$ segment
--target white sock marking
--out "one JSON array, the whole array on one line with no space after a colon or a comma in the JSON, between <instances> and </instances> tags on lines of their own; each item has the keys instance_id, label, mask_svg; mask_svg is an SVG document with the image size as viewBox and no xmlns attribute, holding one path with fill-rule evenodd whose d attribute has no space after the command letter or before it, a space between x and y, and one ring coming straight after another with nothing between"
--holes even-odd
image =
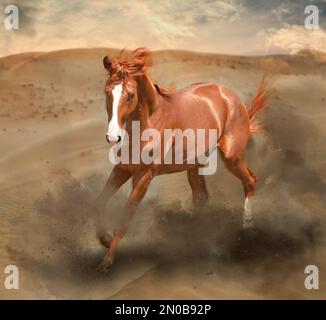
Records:
<instances>
[{"instance_id":1,"label":"white sock marking","mask_svg":"<svg viewBox=\"0 0 326 320\"><path fill-rule=\"evenodd\" d=\"M251 202L249 198L246 197L244 204L244 212L243 223L243 227L247 228L252 226L253 223L252 212Z\"/></svg>"}]
</instances>

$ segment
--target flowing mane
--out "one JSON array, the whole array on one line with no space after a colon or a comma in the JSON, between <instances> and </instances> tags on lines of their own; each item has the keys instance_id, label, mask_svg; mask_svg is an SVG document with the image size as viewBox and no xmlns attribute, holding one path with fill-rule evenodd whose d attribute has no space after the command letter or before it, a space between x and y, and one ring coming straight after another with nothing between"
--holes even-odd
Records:
<instances>
[{"instance_id":1,"label":"flowing mane","mask_svg":"<svg viewBox=\"0 0 326 320\"><path fill-rule=\"evenodd\" d=\"M104 63L111 76L117 74L124 77L128 75L137 76L144 74L146 72L146 68L152 66L153 62L151 53L148 49L144 48L138 48L130 54L124 50L121 51L119 55L113 58L108 62L104 61Z\"/></svg>"},{"instance_id":2,"label":"flowing mane","mask_svg":"<svg viewBox=\"0 0 326 320\"><path fill-rule=\"evenodd\" d=\"M172 101L173 99L173 95L176 91L172 89L170 89L164 88L160 86L159 85L154 83L154 86L158 94L164 98L169 101Z\"/></svg>"},{"instance_id":3,"label":"flowing mane","mask_svg":"<svg viewBox=\"0 0 326 320\"><path fill-rule=\"evenodd\" d=\"M148 73L147 68L154 65L152 55L149 49L143 48L137 48L131 55L123 49L119 55L111 59L110 63L107 64L107 70L109 71L110 77L118 81L125 78L129 75L134 76L140 76L146 74L150 79L152 81L157 93L165 99L171 101L173 97L172 95L176 90L164 88L154 83Z\"/></svg>"}]
</instances>

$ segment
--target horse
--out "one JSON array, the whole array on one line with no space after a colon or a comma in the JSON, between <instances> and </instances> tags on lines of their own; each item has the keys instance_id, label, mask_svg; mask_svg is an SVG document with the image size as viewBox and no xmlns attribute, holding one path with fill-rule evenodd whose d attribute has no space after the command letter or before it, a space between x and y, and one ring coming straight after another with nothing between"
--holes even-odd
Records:
<instances>
[{"instance_id":1,"label":"horse","mask_svg":"<svg viewBox=\"0 0 326 320\"><path fill-rule=\"evenodd\" d=\"M251 105L247 107L232 90L223 85L214 83L196 83L180 90L168 89L163 88L153 82L147 69L154 64L151 53L147 48L137 48L131 55L121 52L118 56L111 59L106 55L103 60L104 67L108 72L108 77L105 84L106 106L108 117L108 129L105 137L109 143L115 145L121 143L123 127L131 138L133 133L131 129L133 121L139 121L141 132L151 127L161 132L165 129L214 129L217 133L217 140L214 150L219 150L220 156L228 170L242 182L245 197L244 206L243 227L252 227L252 216L251 199L254 194L257 178L255 174L248 166L245 159L246 146L250 136L259 130L260 125L255 119L256 114L265 108L270 91L266 85L268 81L263 77ZM199 208L208 201L208 193L203 175L199 174L200 164L196 163L168 163L140 163L122 163L116 164L111 172L103 190L95 201L96 210L102 211L109 200L127 180L132 179L132 189L125 207L121 221L114 229L112 236L99 226L96 231L99 241L107 250L100 266L101 270L107 271L113 263L115 254L120 241L127 232L129 223L135 212L138 205L144 197L152 179L156 176L164 174L186 171L189 184L191 188L194 208ZM209 144L205 144L205 152L211 152ZM146 148L146 143L142 143L141 149Z\"/></svg>"}]
</instances>

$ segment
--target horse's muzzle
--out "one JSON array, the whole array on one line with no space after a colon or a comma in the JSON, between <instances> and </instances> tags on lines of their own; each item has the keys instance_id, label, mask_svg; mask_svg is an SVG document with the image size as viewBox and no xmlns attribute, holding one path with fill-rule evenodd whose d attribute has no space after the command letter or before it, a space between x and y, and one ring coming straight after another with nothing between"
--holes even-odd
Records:
<instances>
[{"instance_id":1,"label":"horse's muzzle","mask_svg":"<svg viewBox=\"0 0 326 320\"><path fill-rule=\"evenodd\" d=\"M110 137L107 133L106 138L107 142L110 143L119 143L122 139L120 135L118 135L116 139L115 139L111 137L111 140Z\"/></svg>"}]
</instances>

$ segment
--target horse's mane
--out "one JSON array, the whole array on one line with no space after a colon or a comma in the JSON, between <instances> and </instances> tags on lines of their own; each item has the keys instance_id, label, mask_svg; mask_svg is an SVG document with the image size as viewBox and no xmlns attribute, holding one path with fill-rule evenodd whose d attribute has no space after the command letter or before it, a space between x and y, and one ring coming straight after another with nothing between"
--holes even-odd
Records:
<instances>
[{"instance_id":1,"label":"horse's mane","mask_svg":"<svg viewBox=\"0 0 326 320\"><path fill-rule=\"evenodd\" d=\"M125 76L129 75L136 76L141 75L145 73L147 68L153 65L153 62L151 53L148 49L144 48L138 48L130 54L123 49L119 54L119 55L115 57L110 60L110 65L107 67L111 75L115 73L120 73Z\"/></svg>"},{"instance_id":2,"label":"horse's mane","mask_svg":"<svg viewBox=\"0 0 326 320\"><path fill-rule=\"evenodd\" d=\"M131 54L124 50L121 51L119 55L111 59L110 64L108 68L111 76L115 76L118 78L126 77L129 75L135 76L139 76L145 74L149 75L146 68L153 66L153 61L151 52L146 48L138 48ZM153 84L158 94L167 100L172 100L172 95L175 91L171 89L164 88L154 83Z\"/></svg>"},{"instance_id":3,"label":"horse's mane","mask_svg":"<svg viewBox=\"0 0 326 320\"><path fill-rule=\"evenodd\" d=\"M157 93L167 100L170 101L173 99L173 93L175 93L175 90L171 89L164 88L159 86L158 84L154 84L155 90L156 88Z\"/></svg>"}]
</instances>

